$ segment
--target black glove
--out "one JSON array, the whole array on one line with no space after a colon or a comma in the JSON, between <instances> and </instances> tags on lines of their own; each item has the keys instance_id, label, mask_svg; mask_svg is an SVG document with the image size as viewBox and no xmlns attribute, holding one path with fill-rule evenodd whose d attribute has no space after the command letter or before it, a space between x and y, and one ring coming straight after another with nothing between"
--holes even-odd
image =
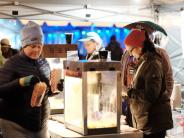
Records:
<instances>
[{"instance_id":1,"label":"black glove","mask_svg":"<svg viewBox=\"0 0 184 138\"><path fill-rule=\"evenodd\" d=\"M19 84L22 86L32 86L41 81L40 80L37 76L32 75L28 75L30 76L23 77L19 79Z\"/></svg>"},{"instance_id":2,"label":"black glove","mask_svg":"<svg viewBox=\"0 0 184 138\"><path fill-rule=\"evenodd\" d=\"M60 79L60 80L57 85L57 87L59 91L63 91L64 85L63 87L64 83L64 79Z\"/></svg>"}]
</instances>

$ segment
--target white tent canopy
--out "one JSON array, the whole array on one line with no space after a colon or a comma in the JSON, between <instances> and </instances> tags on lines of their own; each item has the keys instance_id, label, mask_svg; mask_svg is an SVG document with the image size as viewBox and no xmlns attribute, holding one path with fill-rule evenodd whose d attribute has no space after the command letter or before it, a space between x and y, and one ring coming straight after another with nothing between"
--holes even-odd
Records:
<instances>
[{"instance_id":1,"label":"white tent canopy","mask_svg":"<svg viewBox=\"0 0 184 138\"><path fill-rule=\"evenodd\" d=\"M184 84L184 72L183 74L184 66L183 54L184 50L184 26L183 28L184 20L184 0L16 0L12 2L12 0L0 0L0 19L20 19L24 23L28 20L37 20L41 24L47 20L47 24L54 25L54 24L61 25L66 25L69 21L73 25L90 25L95 22L95 24L108 26L110 24L115 24L121 27L127 23L134 22L140 20L147 20L156 22L165 28L169 37L169 41L165 48L168 52L173 66L175 80L179 82Z\"/></svg>"},{"instance_id":2,"label":"white tent canopy","mask_svg":"<svg viewBox=\"0 0 184 138\"><path fill-rule=\"evenodd\" d=\"M94 22L111 22L115 23L120 22L131 22L139 20L155 20L156 15L157 11L164 12L176 11L181 9L183 4L183 0L112 0L55 0L16 0L12 2L12 0L0 0L0 18L10 19L9 18L33 20L41 20L46 21L50 20L59 21L66 21L73 22L71 21Z\"/></svg>"}]
</instances>

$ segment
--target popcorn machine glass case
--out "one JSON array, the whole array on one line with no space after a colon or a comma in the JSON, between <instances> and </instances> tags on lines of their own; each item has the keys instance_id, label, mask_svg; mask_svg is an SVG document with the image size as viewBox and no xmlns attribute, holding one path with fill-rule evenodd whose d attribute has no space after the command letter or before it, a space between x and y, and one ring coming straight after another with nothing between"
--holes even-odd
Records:
<instances>
[{"instance_id":1,"label":"popcorn machine glass case","mask_svg":"<svg viewBox=\"0 0 184 138\"><path fill-rule=\"evenodd\" d=\"M65 126L68 128L84 135L89 135L111 133L119 133L120 129L120 120L121 104L120 100L121 84L121 66L120 62L111 61L107 62L93 61L70 61L66 60L68 61L64 61L65 77L65 91L64 100L65 108Z\"/></svg>"}]
</instances>

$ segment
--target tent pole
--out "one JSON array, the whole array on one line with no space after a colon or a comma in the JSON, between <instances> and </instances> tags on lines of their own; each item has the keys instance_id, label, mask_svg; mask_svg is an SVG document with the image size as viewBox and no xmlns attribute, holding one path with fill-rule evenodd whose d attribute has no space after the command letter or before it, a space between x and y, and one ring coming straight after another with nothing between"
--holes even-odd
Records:
<instances>
[{"instance_id":1,"label":"tent pole","mask_svg":"<svg viewBox=\"0 0 184 138\"><path fill-rule=\"evenodd\" d=\"M155 23L158 23L159 21L159 5L155 5L154 2L154 0L150 0L151 13L153 17Z\"/></svg>"}]
</instances>

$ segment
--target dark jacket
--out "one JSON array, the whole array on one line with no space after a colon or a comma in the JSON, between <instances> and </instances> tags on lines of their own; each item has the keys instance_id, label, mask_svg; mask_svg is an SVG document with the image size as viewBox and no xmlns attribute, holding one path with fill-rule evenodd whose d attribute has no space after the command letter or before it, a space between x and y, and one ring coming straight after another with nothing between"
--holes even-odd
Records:
<instances>
[{"instance_id":1,"label":"dark jacket","mask_svg":"<svg viewBox=\"0 0 184 138\"><path fill-rule=\"evenodd\" d=\"M166 85L164 77L163 72L160 56L155 53L151 53L147 52L142 56L141 61L138 68L134 78L133 87L133 88L129 90L128 94L130 98L130 107L132 115L133 123L133 125L135 128L143 130L145 134L149 134L165 130L171 129L173 126L172 115L171 113L170 100L166 90Z\"/></svg>"},{"instance_id":2,"label":"dark jacket","mask_svg":"<svg viewBox=\"0 0 184 138\"><path fill-rule=\"evenodd\" d=\"M21 87L19 84L19 78L24 77L30 75L34 75L39 77L41 81L46 83L49 88L50 69L49 65L45 59L40 58L37 60L33 60L25 56L23 52L20 52L20 53L10 58L7 61L4 65L4 67L0 69L0 98L2 98L4 102L4 107L6 108L1 109L1 118L3 118L14 122L29 130L34 131L38 131L42 129L46 124L48 118L49 112L48 96L49 92L46 92L44 99L43 99L41 107L36 107L32 108L30 105L31 95L32 97L33 86L31 87L32 86Z\"/></svg>"},{"instance_id":3,"label":"dark jacket","mask_svg":"<svg viewBox=\"0 0 184 138\"><path fill-rule=\"evenodd\" d=\"M2 54L5 59L9 58L14 55L18 53L19 51L17 49L9 48L4 48L2 46L1 50L2 50ZM3 49L4 49L6 50L3 51Z\"/></svg>"},{"instance_id":4,"label":"dark jacket","mask_svg":"<svg viewBox=\"0 0 184 138\"><path fill-rule=\"evenodd\" d=\"M111 60L115 60L120 61L123 53L123 49L121 47L120 43L116 41L111 41L106 48L106 50L111 51Z\"/></svg>"}]
</instances>

